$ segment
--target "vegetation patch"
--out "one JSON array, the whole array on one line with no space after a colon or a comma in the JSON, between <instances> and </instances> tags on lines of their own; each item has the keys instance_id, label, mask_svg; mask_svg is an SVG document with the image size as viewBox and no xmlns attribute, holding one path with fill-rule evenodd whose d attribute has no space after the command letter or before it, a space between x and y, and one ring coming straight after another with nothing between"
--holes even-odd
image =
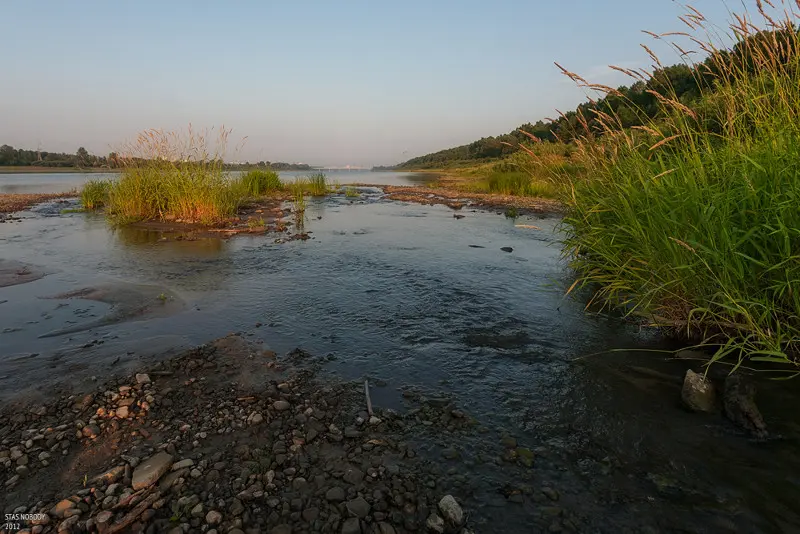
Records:
<instances>
[{"instance_id":1,"label":"vegetation patch","mask_svg":"<svg viewBox=\"0 0 800 534\"><path fill-rule=\"evenodd\" d=\"M550 174L551 181L562 188L569 212L564 220L566 252L578 276L574 286L595 287L594 302L645 317L653 325L672 327L718 349L712 361L725 360L737 367L748 360L777 365L776 372L797 371L797 351L800 340L800 174L800 40L791 11L778 21L760 9L761 28L756 26L760 14L736 17L730 34L736 45L727 51L699 13L692 11L684 18L694 32L688 36L708 54L702 63L661 68L651 74L619 68L636 80L632 88L615 89L591 83L564 69L564 73L585 88L606 92L607 97L573 114L575 127L573 159L584 169L578 174L548 163L532 150L527 151L533 163ZM678 51L689 48L675 42Z\"/></svg>"}]
</instances>

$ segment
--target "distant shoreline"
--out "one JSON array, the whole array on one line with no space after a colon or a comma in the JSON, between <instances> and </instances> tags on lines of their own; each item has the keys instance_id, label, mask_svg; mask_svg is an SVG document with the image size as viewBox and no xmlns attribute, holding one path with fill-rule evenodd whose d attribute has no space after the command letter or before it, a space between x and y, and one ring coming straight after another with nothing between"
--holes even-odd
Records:
<instances>
[{"instance_id":1,"label":"distant shoreline","mask_svg":"<svg viewBox=\"0 0 800 534\"><path fill-rule=\"evenodd\" d=\"M61 174L72 173L120 173L121 169L101 168L92 167L88 168L66 167L23 166L0 166L0 174L43 173Z\"/></svg>"}]
</instances>

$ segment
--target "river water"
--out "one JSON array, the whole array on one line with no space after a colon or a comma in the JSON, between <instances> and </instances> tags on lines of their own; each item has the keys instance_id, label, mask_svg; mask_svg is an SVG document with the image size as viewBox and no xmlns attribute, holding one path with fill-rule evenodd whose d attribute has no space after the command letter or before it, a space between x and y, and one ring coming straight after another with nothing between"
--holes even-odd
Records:
<instances>
[{"instance_id":1,"label":"river water","mask_svg":"<svg viewBox=\"0 0 800 534\"><path fill-rule=\"evenodd\" d=\"M557 217L507 219L499 213L465 210L459 221L449 208L386 201L378 190L364 188L359 200L338 196L308 201L306 229L314 239L276 245L269 236L239 236L230 240L162 241L160 234L129 228L111 230L100 215L60 212L67 204L45 204L22 214L22 221L0 224L0 258L33 264L50 274L27 284L0 288L0 400L25 391L33 395L61 381L79 383L232 332L241 332L281 353L299 346L313 353L330 355L329 371L348 378L369 378L377 384L372 401L382 407L405 408L400 389L409 388L434 396L448 395L483 428L461 436L434 429L418 444L420 451L471 482L464 497L479 532L537 532L555 524L575 524L580 532L787 532L800 530L800 455L796 454L800 427L794 383L762 382L758 400L775 439L754 443L719 415L689 414L678 407L681 378L689 364L651 350L670 348L618 318L584 312L585 295L563 296L572 279L559 254ZM47 298L67 291L96 286L138 288L154 301L164 294L180 308L176 313L149 316L81 331L81 327L113 311L109 304L92 300ZM533 470L496 460L504 453L504 434L537 453ZM520 503L507 500L508 489L532 488L536 497L544 486L558 491L558 501L527 496ZM462 460L443 460L442 448L456 448ZM78 332L39 338L63 327ZM395 175L395 184L411 181Z\"/></svg>"},{"instance_id":2,"label":"river water","mask_svg":"<svg viewBox=\"0 0 800 534\"><path fill-rule=\"evenodd\" d=\"M62 193L80 189L88 180L113 180L119 175L115 173L0 173L0 193ZM364 183L386 185L418 185L426 181L426 176L412 173L334 170L325 172L327 179L332 183L337 182L341 184L356 183ZM282 171L278 173L284 181L291 181L298 177L307 176L311 171ZM231 175L238 175L234 171Z\"/></svg>"}]
</instances>

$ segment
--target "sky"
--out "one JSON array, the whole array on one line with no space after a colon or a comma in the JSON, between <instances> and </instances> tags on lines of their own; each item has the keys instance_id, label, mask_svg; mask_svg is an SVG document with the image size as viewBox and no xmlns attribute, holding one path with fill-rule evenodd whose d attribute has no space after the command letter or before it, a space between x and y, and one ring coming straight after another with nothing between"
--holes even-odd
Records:
<instances>
[{"instance_id":1,"label":"sky","mask_svg":"<svg viewBox=\"0 0 800 534\"><path fill-rule=\"evenodd\" d=\"M0 145L74 153L80 145L95 154L107 154L146 129L182 130L190 123L197 129L231 128L228 160L307 162L316 165L392 165L415 156L508 132L524 123L555 116L556 109L571 110L586 96L555 68L554 61L596 82L617 86L629 81L606 66L647 67L652 63L638 44L651 42L640 30L660 32L684 29L676 17L685 10L672 0L462 0L218 1L188 0L116 2L94 0L4 0L0 36L3 68L0 77ZM693 4L711 20L725 23L730 5L720 0L696 0ZM673 52L663 54L665 65L680 60Z\"/></svg>"}]
</instances>

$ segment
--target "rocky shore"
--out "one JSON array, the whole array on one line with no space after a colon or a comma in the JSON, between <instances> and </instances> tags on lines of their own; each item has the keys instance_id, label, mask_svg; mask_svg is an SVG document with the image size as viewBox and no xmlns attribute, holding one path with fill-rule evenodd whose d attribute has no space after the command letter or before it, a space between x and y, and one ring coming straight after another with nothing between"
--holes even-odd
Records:
<instances>
[{"instance_id":1,"label":"rocky shore","mask_svg":"<svg viewBox=\"0 0 800 534\"><path fill-rule=\"evenodd\" d=\"M4 408L0 449L0 506L6 515L5 532L137 532L274 533L330 532L343 534L425 532L468 534L470 521L457 487L443 487L438 466L419 457L406 439L420 421L418 410L402 415L387 409L368 414L363 385L318 379L314 357L298 349L283 358L232 335L83 393L65 392L46 404L15 403ZM443 402L436 410L437 423L453 431L474 424L466 414Z\"/></svg>"},{"instance_id":2,"label":"rocky shore","mask_svg":"<svg viewBox=\"0 0 800 534\"><path fill-rule=\"evenodd\" d=\"M69 193L39 194L14 194L6 193L0 194L0 223L10 220L14 220L9 214L27 209L37 204L55 199L68 198L77 196L76 192L67 192Z\"/></svg>"}]
</instances>

